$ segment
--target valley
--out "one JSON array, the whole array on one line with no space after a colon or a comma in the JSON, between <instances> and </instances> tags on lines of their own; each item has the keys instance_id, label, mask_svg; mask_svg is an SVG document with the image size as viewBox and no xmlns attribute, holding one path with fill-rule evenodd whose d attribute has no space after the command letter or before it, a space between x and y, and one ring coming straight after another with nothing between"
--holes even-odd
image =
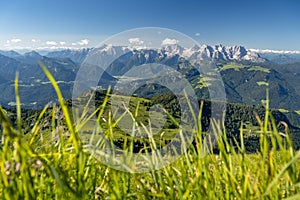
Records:
<instances>
[{"instance_id":1,"label":"valley","mask_svg":"<svg viewBox=\"0 0 300 200\"><path fill-rule=\"evenodd\" d=\"M126 72L134 66L156 63L166 65L180 73L190 83L199 99L210 99L208 87L212 87L209 91L218 93L220 86L217 74L220 73L224 86L228 103L233 104L258 107L263 106L266 98L266 92L268 88L270 103L270 108L280 111L295 128L300 126L299 114L300 88L298 83L300 79L297 72L299 65L295 63L287 64L279 64L271 62L257 54L242 47L226 47L221 45L211 46L206 45L185 49L177 45L173 45L156 50L137 50L126 47L105 46L93 49L73 50L65 50L48 53L45 57L35 52L30 52L22 55L12 51L8 52L0 52L0 88L2 92L0 100L1 106L9 108L15 106L15 97L14 84L15 72L19 73L19 81L20 95L23 108L40 110L47 104L52 105L57 102L55 91L39 65L39 61L45 64L59 85L65 99L71 99L73 86L78 71L89 53L97 52L102 59L108 59L112 56L120 55L118 59L113 61L103 73L98 84L103 89L110 87L114 88L115 93L119 93L123 95L132 95L125 92L129 89L119 83L129 83L133 85L145 84L136 91L134 95L148 99L171 92L159 85L151 86L152 78L145 74L135 74L126 77ZM202 60L203 65L211 66L212 70L204 74L192 65L194 59ZM166 79L167 73L158 80L172 82L172 78ZM204 64L213 60L213 64Z\"/></svg>"}]
</instances>

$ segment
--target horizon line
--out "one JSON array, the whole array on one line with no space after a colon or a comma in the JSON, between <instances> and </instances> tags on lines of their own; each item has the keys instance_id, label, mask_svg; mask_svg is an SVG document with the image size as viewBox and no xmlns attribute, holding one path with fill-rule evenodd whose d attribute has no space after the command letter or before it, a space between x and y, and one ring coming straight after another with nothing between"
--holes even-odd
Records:
<instances>
[{"instance_id":1,"label":"horizon line","mask_svg":"<svg viewBox=\"0 0 300 200\"><path fill-rule=\"evenodd\" d=\"M34 51L40 52L38 51L50 51L48 52L55 51L72 50L76 50L89 49L97 48L99 47L92 46L86 47L88 46L83 47L65 46L49 46L33 48L34 47L23 47L19 46L21 47L7 48L0 48L0 51L14 51L21 54ZM300 54L300 51L298 50L281 50L267 49L247 48L245 46L246 50L247 50L258 53L264 53L283 54ZM245 47L242 45L224 45L222 46L229 47L238 46ZM219 43L217 44L211 45L203 44L199 46L205 45L210 46L223 45Z\"/></svg>"}]
</instances>

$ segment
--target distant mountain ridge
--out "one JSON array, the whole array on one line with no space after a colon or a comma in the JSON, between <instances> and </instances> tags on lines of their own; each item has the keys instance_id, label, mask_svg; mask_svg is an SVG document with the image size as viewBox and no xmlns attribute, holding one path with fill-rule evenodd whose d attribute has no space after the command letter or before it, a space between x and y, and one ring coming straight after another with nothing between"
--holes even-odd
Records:
<instances>
[{"instance_id":1,"label":"distant mountain ridge","mask_svg":"<svg viewBox=\"0 0 300 200\"><path fill-rule=\"evenodd\" d=\"M90 52L91 48L85 48L87 49L74 50L70 49L58 51L49 52L49 53L45 55L50 58L69 58L75 62L80 63L82 63L88 54Z\"/></svg>"},{"instance_id":2,"label":"distant mountain ridge","mask_svg":"<svg viewBox=\"0 0 300 200\"><path fill-rule=\"evenodd\" d=\"M166 46L162 48L172 53L178 53L185 56L190 56L196 53L200 59L210 59L216 61L247 61L259 63L260 62L270 61L277 64L284 64L300 62L300 51L271 50L251 49L246 49L245 47L237 45L235 46L225 46L221 44L213 45L205 45L195 46L191 48L184 48L178 45L172 45ZM22 54L12 50L8 51L0 50L0 54L12 58L19 60L24 58L28 54L36 53L40 55L41 54L47 57L54 58L69 58L75 62L82 63L85 59L89 52L96 49L102 50L106 49L109 55L109 48L111 52L113 48L117 49L119 47L108 45L103 45L103 46L95 48L71 49L67 49L44 52L46 51L36 50ZM133 51L135 49L131 47L121 47L123 50L126 49L129 51ZM136 49L140 50L141 48Z\"/></svg>"},{"instance_id":3,"label":"distant mountain ridge","mask_svg":"<svg viewBox=\"0 0 300 200\"><path fill-rule=\"evenodd\" d=\"M177 54L181 56L189 58L189 57L193 57L197 58L201 60L226 61L248 61L260 63L261 62L265 62L266 60L258 54L249 50L242 46L231 46L227 47L220 44L212 46L208 45L194 46L190 48L184 48L177 44L169 45L161 47L158 51L163 51L169 55ZM66 49L68 50L55 51L51 52L46 55L47 57L56 58L70 58L75 62L82 63L90 51L101 51L106 54L112 54L117 51L122 51L123 55L124 54L129 51L140 50L144 48L139 48L137 49L133 47L121 46L104 45L96 48L91 48L76 50Z\"/></svg>"},{"instance_id":4,"label":"distant mountain ridge","mask_svg":"<svg viewBox=\"0 0 300 200\"><path fill-rule=\"evenodd\" d=\"M260 55L277 64L288 64L300 62L300 53L259 53Z\"/></svg>"},{"instance_id":5,"label":"distant mountain ridge","mask_svg":"<svg viewBox=\"0 0 300 200\"><path fill-rule=\"evenodd\" d=\"M263 50L259 49L250 49L250 51L258 53L258 54L274 63L279 64L289 64L293 63L300 62L300 51L282 50L273 50L267 49Z\"/></svg>"}]
</instances>

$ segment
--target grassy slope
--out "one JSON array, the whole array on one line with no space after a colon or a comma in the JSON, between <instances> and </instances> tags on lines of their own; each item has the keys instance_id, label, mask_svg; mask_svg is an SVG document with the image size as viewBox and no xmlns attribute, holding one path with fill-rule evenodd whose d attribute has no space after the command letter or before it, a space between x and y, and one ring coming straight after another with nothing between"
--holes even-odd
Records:
<instances>
[{"instance_id":1,"label":"grassy slope","mask_svg":"<svg viewBox=\"0 0 300 200\"><path fill-rule=\"evenodd\" d=\"M36 135L33 143L29 144L34 134L28 134L24 137L21 132L10 130L5 117L1 111L1 119L3 127L6 127L5 132L6 138L1 150L1 161L0 194L5 198L18 199L22 198L29 199L39 198L48 199L73 199L77 198L96 199L110 198L115 199L146 199L150 198L163 199L205 199L255 199L259 198L274 199L296 195L300 190L298 186L300 170L297 166L300 154L292 150L287 143L278 151L265 144L269 142L273 143L277 140L280 145L284 143L271 122L261 122L261 132L260 139L263 145L261 149L255 154L246 154L243 145L238 150L234 149L225 140L220 140L218 144L221 151L217 154L208 154L204 156L199 156L201 143L190 147L186 154L170 165L160 170L139 174L122 172L106 166L90 153L81 148L76 151L74 140L62 137L56 141L52 140L50 135L58 131L55 126L49 129L49 135ZM61 130L61 136L66 132ZM200 136L196 139L199 143Z\"/></svg>"},{"instance_id":2,"label":"grassy slope","mask_svg":"<svg viewBox=\"0 0 300 200\"><path fill-rule=\"evenodd\" d=\"M71 134L77 134L69 130L59 129L59 124L55 125L47 130L49 136L40 134L40 130L34 129L25 136L17 130L12 130L5 117L1 111L1 120L6 138L1 150L1 161L0 194L5 198L18 199L22 198L29 199L51 199L55 198L62 199L101 199L105 198L114 199L180 199L184 198L189 199L235 199L277 199L295 195L297 199L300 188L298 186L300 170L297 166L300 155L291 148L288 141L284 142L279 135L274 124L270 121L260 122L260 139L262 146L256 154L246 154L243 144L238 150L231 147L226 138L219 140L218 145L220 150L219 154L207 154L199 157L201 150L201 131L198 132L197 145L191 146L185 154L172 164L159 170L139 174L122 172L109 167L101 163L94 155L77 145L71 137L64 137L67 131ZM278 151L266 144L269 142L275 145L276 141L282 145ZM54 141L52 136L58 133L61 136ZM216 132L221 131L216 128Z\"/></svg>"},{"instance_id":3,"label":"grassy slope","mask_svg":"<svg viewBox=\"0 0 300 200\"><path fill-rule=\"evenodd\" d=\"M197 135L195 145L190 146L188 150L175 162L161 169L143 173L130 173L119 171L105 165L96 158L92 151L87 151L78 138L78 129L74 126L66 105L62 98L57 86L53 81L62 109L51 108L51 125L43 124L43 110L35 125L25 132L22 128L20 102L17 101L17 129L13 127L8 120L6 112L0 109L0 119L2 127L3 141L0 152L0 195L5 199L151 199L278 199L289 197L297 200L300 196L299 191L300 171L298 165L300 153L293 150L289 137L289 132L279 133L276 124L270 115L270 112L267 105L265 112L264 121L257 118L260 147L255 154L246 154L243 138L243 133L241 129L241 145L237 148L233 148L227 141L226 134L215 125L214 133L222 136L217 143L219 150L218 154L202 154L202 129L195 130ZM105 111L103 105L99 112ZM113 128L110 122L107 128ZM149 160L149 165L154 161ZM51 75L47 74L51 80ZM196 124L200 124L197 119Z\"/></svg>"}]
</instances>

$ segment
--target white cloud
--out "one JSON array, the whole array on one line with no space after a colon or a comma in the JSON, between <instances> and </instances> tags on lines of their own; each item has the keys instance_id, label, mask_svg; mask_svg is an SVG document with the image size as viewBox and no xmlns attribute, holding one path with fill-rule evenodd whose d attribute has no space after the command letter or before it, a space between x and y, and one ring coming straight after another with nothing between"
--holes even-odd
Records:
<instances>
[{"instance_id":1,"label":"white cloud","mask_svg":"<svg viewBox=\"0 0 300 200\"><path fill-rule=\"evenodd\" d=\"M166 38L166 40L165 38L162 42L162 45L173 45L178 44L179 41L175 39Z\"/></svg>"},{"instance_id":2,"label":"white cloud","mask_svg":"<svg viewBox=\"0 0 300 200\"><path fill-rule=\"evenodd\" d=\"M31 42L37 43L42 41L39 39L33 39L35 38L31 39Z\"/></svg>"},{"instance_id":3,"label":"white cloud","mask_svg":"<svg viewBox=\"0 0 300 200\"><path fill-rule=\"evenodd\" d=\"M83 46L84 45L88 45L89 44L89 40L88 39L84 39L76 43L79 45Z\"/></svg>"},{"instance_id":4,"label":"white cloud","mask_svg":"<svg viewBox=\"0 0 300 200\"><path fill-rule=\"evenodd\" d=\"M11 39L12 44L13 43L17 43L23 41L20 39Z\"/></svg>"},{"instance_id":5,"label":"white cloud","mask_svg":"<svg viewBox=\"0 0 300 200\"><path fill-rule=\"evenodd\" d=\"M47 46L48 45L53 45L51 46L57 45L57 42L53 41L46 41Z\"/></svg>"},{"instance_id":6,"label":"white cloud","mask_svg":"<svg viewBox=\"0 0 300 200\"><path fill-rule=\"evenodd\" d=\"M76 48L68 46L40 46L42 47L38 47L34 49L41 50L56 50L71 49L78 49L80 48Z\"/></svg>"},{"instance_id":7,"label":"white cloud","mask_svg":"<svg viewBox=\"0 0 300 200\"><path fill-rule=\"evenodd\" d=\"M77 49L86 48L91 43L88 39L84 38L69 42L68 40L60 39L61 40L49 39L42 40L40 39L35 37L31 37L26 39L10 38L9 38L3 41L2 44L0 42L0 49L11 50L40 50L49 50L70 49Z\"/></svg>"},{"instance_id":8,"label":"white cloud","mask_svg":"<svg viewBox=\"0 0 300 200\"><path fill-rule=\"evenodd\" d=\"M200 35L200 33L198 32L194 34L196 35L194 36L199 37Z\"/></svg>"},{"instance_id":9,"label":"white cloud","mask_svg":"<svg viewBox=\"0 0 300 200\"><path fill-rule=\"evenodd\" d=\"M139 45L141 45L145 42L139 38L129 38L128 40L130 44Z\"/></svg>"},{"instance_id":10,"label":"white cloud","mask_svg":"<svg viewBox=\"0 0 300 200\"><path fill-rule=\"evenodd\" d=\"M7 40L6 42L7 44L14 43L18 43L22 41L21 39L15 38L13 39Z\"/></svg>"},{"instance_id":11,"label":"white cloud","mask_svg":"<svg viewBox=\"0 0 300 200\"><path fill-rule=\"evenodd\" d=\"M79 46L77 45L81 46L88 45L89 44L89 40L87 39L84 39L80 40L81 41L71 43L72 46Z\"/></svg>"}]
</instances>

